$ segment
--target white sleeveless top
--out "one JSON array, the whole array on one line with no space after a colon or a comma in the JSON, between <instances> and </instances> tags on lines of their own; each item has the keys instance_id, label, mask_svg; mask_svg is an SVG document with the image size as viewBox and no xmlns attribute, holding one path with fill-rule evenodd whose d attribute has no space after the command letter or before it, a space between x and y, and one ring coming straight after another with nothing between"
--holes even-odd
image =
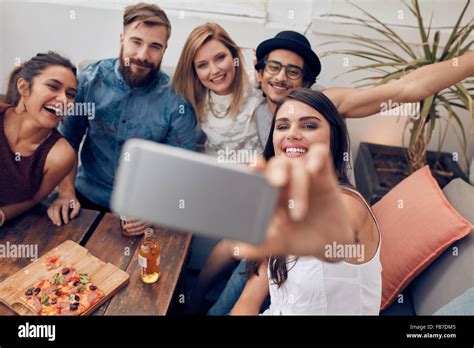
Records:
<instances>
[{"instance_id":1,"label":"white sleeveless top","mask_svg":"<svg viewBox=\"0 0 474 348\"><path fill-rule=\"evenodd\" d=\"M204 111L204 119L200 126L207 138L204 148L205 153L215 156L218 156L226 151L231 156L230 152L242 150L252 152L252 154L260 155L262 151L258 138L254 110L261 102L263 98L260 91L256 89L253 80L253 73L249 75L249 86L245 93L243 102L237 115L227 115L221 118L214 115L209 104L212 99L212 109L218 116L225 115L233 99L233 95L219 95L211 91L206 97Z\"/></svg>"},{"instance_id":2,"label":"white sleeveless top","mask_svg":"<svg viewBox=\"0 0 474 348\"><path fill-rule=\"evenodd\" d=\"M359 265L342 262L333 263L325 262L313 257L287 257L288 278L279 288L270 278L270 270L268 273L271 305L263 314L268 315L379 315L381 302L382 284L381 276L382 268L380 260L380 247L381 243L379 226L370 207L358 192L344 187L344 188L360 197L368 209L376 224L379 236L379 241L376 252L372 259Z\"/></svg>"}]
</instances>

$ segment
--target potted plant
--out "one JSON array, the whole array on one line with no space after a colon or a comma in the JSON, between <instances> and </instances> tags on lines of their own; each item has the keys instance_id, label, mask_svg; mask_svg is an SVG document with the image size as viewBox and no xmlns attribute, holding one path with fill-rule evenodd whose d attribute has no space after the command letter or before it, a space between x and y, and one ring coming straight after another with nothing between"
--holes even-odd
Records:
<instances>
[{"instance_id":1,"label":"potted plant","mask_svg":"<svg viewBox=\"0 0 474 348\"><path fill-rule=\"evenodd\" d=\"M467 181L467 175L461 169L456 158L451 154L441 152L449 126L453 126L463 151L462 158L468 171L466 132L457 111L458 107L472 113L472 96L474 77L457 84L423 100L417 106L416 117L407 117L401 141L407 148L361 143L355 168L358 189L373 203L405 177L428 163L434 175L441 187L445 186L449 181L460 176ZM356 34L352 36L342 35L344 41L331 41L324 44L342 43L356 45L361 48L328 51L324 56L338 54L354 56L368 60L368 64L356 66L347 72L365 71L370 72L371 76L355 81L360 87L384 84L422 66L442 61L450 60L468 51L474 41L467 42L473 29L473 19L461 27L461 23L471 0L467 0L444 47L440 46L440 30L432 33L431 22L426 28L417 0L413 0L410 4L402 1L416 19L421 41L422 53L418 54L389 26L355 4L350 3L367 17L365 18L335 14L325 15L351 21L350 24L361 26L381 35L397 46L397 52L366 36ZM427 151L427 146L431 142L433 133L440 118L445 118L447 122L443 129L440 124L440 141L436 152ZM406 145L405 131L408 127L410 136ZM447 117L440 114L442 109L447 111Z\"/></svg>"}]
</instances>

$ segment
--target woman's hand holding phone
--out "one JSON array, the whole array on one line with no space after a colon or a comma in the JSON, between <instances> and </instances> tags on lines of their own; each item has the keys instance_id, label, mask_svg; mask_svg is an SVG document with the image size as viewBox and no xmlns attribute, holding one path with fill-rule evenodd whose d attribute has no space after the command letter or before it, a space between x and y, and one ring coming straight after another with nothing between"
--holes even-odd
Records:
<instances>
[{"instance_id":1,"label":"woman's hand holding phone","mask_svg":"<svg viewBox=\"0 0 474 348\"><path fill-rule=\"evenodd\" d=\"M255 170L264 171L270 184L281 189L279 200L267 232L266 240L262 245L256 246L236 241L234 251L237 247L241 257L251 259L260 259L272 255L287 255L312 256L329 261L324 254L325 246L334 242L340 244L353 243L355 235L347 218L348 214L333 167L329 148L325 145L315 144L309 150L306 156L299 158L289 158L283 155L273 157L267 163L262 157L257 163Z\"/></svg>"}]
</instances>

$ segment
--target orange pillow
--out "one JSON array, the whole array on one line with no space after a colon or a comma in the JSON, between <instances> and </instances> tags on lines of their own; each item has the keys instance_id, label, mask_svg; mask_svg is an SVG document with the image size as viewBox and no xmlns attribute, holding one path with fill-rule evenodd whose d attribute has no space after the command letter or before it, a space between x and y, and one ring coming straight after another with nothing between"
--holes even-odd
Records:
<instances>
[{"instance_id":1,"label":"orange pillow","mask_svg":"<svg viewBox=\"0 0 474 348\"><path fill-rule=\"evenodd\" d=\"M471 230L471 223L462 217L451 205L447 200L432 175L429 167L425 166L412 174L397 185L372 207L374 211L381 229L382 240L380 256L383 269L382 274L382 310L388 307L410 282L444 251L449 245L467 235Z\"/></svg>"}]
</instances>

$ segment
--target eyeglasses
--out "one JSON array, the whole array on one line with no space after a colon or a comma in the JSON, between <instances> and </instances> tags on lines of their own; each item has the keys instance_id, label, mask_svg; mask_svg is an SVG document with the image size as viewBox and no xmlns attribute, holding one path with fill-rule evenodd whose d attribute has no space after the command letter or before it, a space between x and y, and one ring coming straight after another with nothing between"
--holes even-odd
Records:
<instances>
[{"instance_id":1,"label":"eyeglasses","mask_svg":"<svg viewBox=\"0 0 474 348\"><path fill-rule=\"evenodd\" d=\"M303 69L297 66L293 65L284 65L278 61L274 61L270 60L271 61L265 61L265 71L272 75L276 75L280 72L282 68L285 68L285 73L288 78L294 80L299 79L303 74Z\"/></svg>"}]
</instances>

